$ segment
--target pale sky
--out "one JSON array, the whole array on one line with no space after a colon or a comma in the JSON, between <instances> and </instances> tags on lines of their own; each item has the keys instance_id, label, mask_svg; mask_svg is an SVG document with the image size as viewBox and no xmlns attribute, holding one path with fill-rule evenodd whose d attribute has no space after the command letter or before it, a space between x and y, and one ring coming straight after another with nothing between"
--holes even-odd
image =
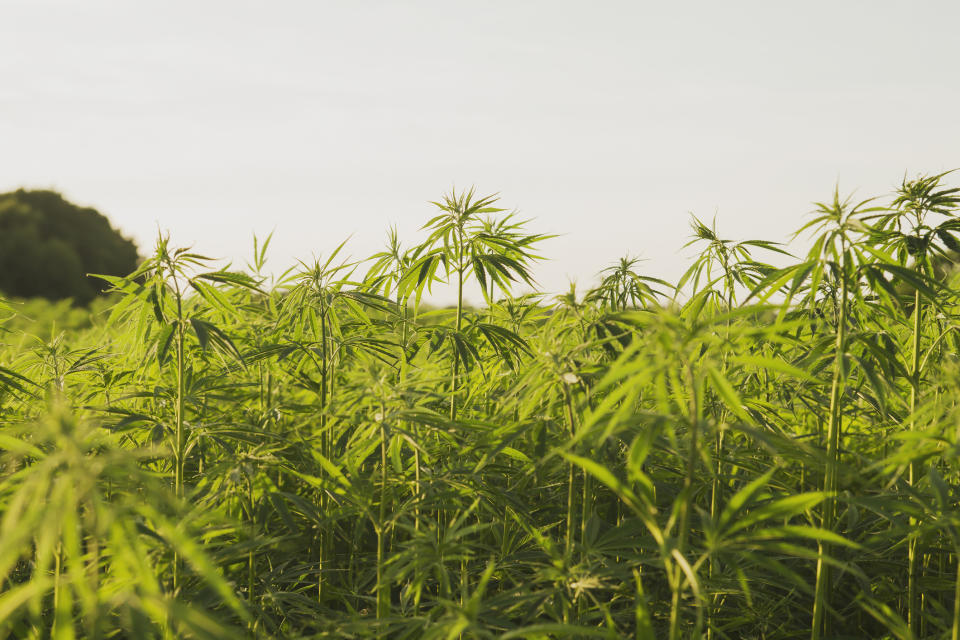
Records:
<instances>
[{"instance_id":1,"label":"pale sky","mask_svg":"<svg viewBox=\"0 0 960 640\"><path fill-rule=\"evenodd\" d=\"M98 208L148 253L159 228L170 231L172 243L242 264L251 253L252 235L275 231L269 264L274 270L327 253L350 234L349 252L359 258L379 249L392 223L411 244L434 210L428 203L454 186L501 193L501 204L533 219L531 231L564 234L542 246L548 260L534 270L544 290L565 290L569 279L588 287L600 269L627 253L645 258L644 272L673 280L682 273L694 252L684 248L690 213L716 220L723 236L783 240L801 224L813 201L830 197L835 184L862 197L888 193L905 174L960 168L960 5L955 1L652 2L481 1L102 1L0 0L0 190L53 187L71 200Z\"/></svg>"}]
</instances>

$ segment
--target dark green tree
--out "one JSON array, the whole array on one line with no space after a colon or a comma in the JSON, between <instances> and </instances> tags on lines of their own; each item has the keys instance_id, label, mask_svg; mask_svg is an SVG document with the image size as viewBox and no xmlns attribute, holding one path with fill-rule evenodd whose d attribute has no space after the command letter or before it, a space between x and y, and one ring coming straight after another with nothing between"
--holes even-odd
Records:
<instances>
[{"instance_id":1,"label":"dark green tree","mask_svg":"<svg viewBox=\"0 0 960 640\"><path fill-rule=\"evenodd\" d=\"M21 189L10 193L0 194L0 292L10 297L41 297L53 300L72 298L76 304L87 304L107 287L106 282L86 275L90 273L123 276L136 269L139 259L136 245L113 228L107 218L93 208L78 206L64 199L58 192L42 190L30 191Z\"/></svg>"}]
</instances>

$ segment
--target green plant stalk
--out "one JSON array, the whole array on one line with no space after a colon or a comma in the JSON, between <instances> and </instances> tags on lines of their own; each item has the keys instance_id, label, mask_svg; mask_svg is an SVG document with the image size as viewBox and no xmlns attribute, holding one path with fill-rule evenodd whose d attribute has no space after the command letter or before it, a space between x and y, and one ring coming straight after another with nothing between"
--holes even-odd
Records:
<instances>
[{"instance_id":1,"label":"green plant stalk","mask_svg":"<svg viewBox=\"0 0 960 640\"><path fill-rule=\"evenodd\" d=\"M575 496L575 468L573 463L569 463L568 466L567 508L565 538L565 554L569 559L572 549L574 526ZM572 397L567 384L563 383L565 406L569 427L569 434L571 438L575 437L576 431Z\"/></svg>"},{"instance_id":2,"label":"green plant stalk","mask_svg":"<svg viewBox=\"0 0 960 640\"><path fill-rule=\"evenodd\" d=\"M469 582L469 577L466 553L461 557L460 564L460 603L461 607L465 606L468 598Z\"/></svg>"},{"instance_id":3,"label":"green plant stalk","mask_svg":"<svg viewBox=\"0 0 960 640\"><path fill-rule=\"evenodd\" d=\"M581 473L582 489L582 500L580 516L580 543L585 546L587 539L587 530L589 518L592 510L592 477L582 469Z\"/></svg>"},{"instance_id":4,"label":"green plant stalk","mask_svg":"<svg viewBox=\"0 0 960 640\"><path fill-rule=\"evenodd\" d=\"M581 562L585 562L587 558L586 550L587 546L587 527L591 506L591 493L592 489L591 476L581 469L582 497L580 511L580 535L579 539L581 547L579 557ZM582 619L587 610L588 603L585 598L579 598L577 604L577 611L578 619Z\"/></svg>"},{"instance_id":5,"label":"green plant stalk","mask_svg":"<svg viewBox=\"0 0 960 640\"><path fill-rule=\"evenodd\" d=\"M413 492L414 504L414 533L419 533L421 526L421 508L422 494L420 436L420 429L417 423L409 424L416 444L413 450L414 478ZM409 313L408 304L409 298L402 295L398 289L396 303L401 310L401 334L400 365L397 372L398 380L402 388L406 383L409 365L407 349ZM420 606L420 600L418 596L414 601L413 609L414 615L418 615ZM422 574L419 566L416 571L418 577ZM401 278L398 272L397 281ZM402 429L405 423L400 423Z\"/></svg>"},{"instance_id":6,"label":"green plant stalk","mask_svg":"<svg viewBox=\"0 0 960 640\"><path fill-rule=\"evenodd\" d=\"M376 530L377 542L376 591L376 616L378 620L389 615L389 593L386 588L383 577L384 557L384 534L386 515L387 469L387 437L386 428L383 421L385 407L381 404L380 436L381 440L381 479L379 512Z\"/></svg>"},{"instance_id":7,"label":"green plant stalk","mask_svg":"<svg viewBox=\"0 0 960 640\"><path fill-rule=\"evenodd\" d=\"M711 519L715 519L719 503L720 483L723 467L722 463L724 434L720 428L715 435L716 475L713 480L711 488L710 511ZM732 311L733 303L732 283L728 280L727 314ZM731 322L728 314L725 325L725 340L729 343L731 332ZM724 351L721 370L724 376L727 376L728 360L728 353ZM714 568L712 555L708 562L708 576L712 577ZM725 422L727 412L725 408L721 413L720 419L721 423ZM724 268L728 270L728 265L724 261ZM712 635L711 630L708 630L708 635Z\"/></svg>"},{"instance_id":8,"label":"green plant stalk","mask_svg":"<svg viewBox=\"0 0 960 640\"><path fill-rule=\"evenodd\" d=\"M575 471L572 463L569 464L567 483L568 484L567 499L566 527L564 546L564 563L570 563L571 561L574 518ZM570 623L570 611L571 603L564 597L563 606L563 620L564 624Z\"/></svg>"},{"instance_id":9,"label":"green plant stalk","mask_svg":"<svg viewBox=\"0 0 960 640\"><path fill-rule=\"evenodd\" d=\"M177 343L176 347L177 367L177 395L175 409L175 494L178 500L184 498L184 469L186 445L186 436L184 428L185 394L185 335L182 306L182 301L178 287L177 294ZM180 559L179 554L175 552L173 562L173 590L176 595L180 586Z\"/></svg>"},{"instance_id":10,"label":"green plant stalk","mask_svg":"<svg viewBox=\"0 0 960 640\"><path fill-rule=\"evenodd\" d=\"M909 628L914 633L918 632L919 622L922 616L922 603L919 598L918 588L920 559L918 555L918 539L914 537L909 540L908 547L908 587L907 591L908 607L907 615ZM919 289L914 292L914 317L913 330L910 405L909 409L910 413L909 430L913 431L916 427L914 414L916 410L919 395L920 375L920 353L922 309ZM915 460L911 460L908 471L908 482L911 487L915 486L918 472L918 466ZM917 526L917 519L910 517L910 529L914 530Z\"/></svg>"},{"instance_id":11,"label":"green plant stalk","mask_svg":"<svg viewBox=\"0 0 960 640\"><path fill-rule=\"evenodd\" d=\"M575 502L576 478L574 465L571 461L568 465L567 492L567 506L564 551L565 562L569 563L571 559L573 539ZM576 437L576 428L572 397L569 387L566 382L562 382L563 386L565 405L569 427L569 434L571 438ZM570 609L570 603L564 598L563 613L564 623L569 623Z\"/></svg>"},{"instance_id":12,"label":"green plant stalk","mask_svg":"<svg viewBox=\"0 0 960 640\"><path fill-rule=\"evenodd\" d=\"M718 426L715 436L714 446L716 454L715 467L715 476L712 481L710 501L710 520L715 522L719 508L720 479L723 471L723 465L722 461L724 442L724 431ZM709 622L714 610L717 606L719 594L714 593L710 599L707 615L708 628L706 634L707 640L713 640L714 636L713 627ZM707 571L708 581L712 582L716 569L714 557L711 553L707 563ZM726 410L721 413L721 425L725 418Z\"/></svg>"},{"instance_id":13,"label":"green plant stalk","mask_svg":"<svg viewBox=\"0 0 960 640\"><path fill-rule=\"evenodd\" d=\"M265 375L262 361L258 366L259 392L260 411L265 424L268 420L270 388L270 377L269 372ZM248 602L252 611L255 598L255 569L256 555L252 546L248 554L248 574L247 578L248 596ZM252 480L248 475L247 479L248 499L248 517L250 528L249 536L252 541L256 534L256 526L254 510L255 493ZM248 627L252 635L255 629L255 622L252 618Z\"/></svg>"},{"instance_id":14,"label":"green plant stalk","mask_svg":"<svg viewBox=\"0 0 960 640\"><path fill-rule=\"evenodd\" d=\"M457 257L457 262L458 288L456 318L455 328L458 335L462 328L464 275L465 269L464 262L463 231L462 226L458 228ZM458 389L459 367L459 358L454 351L454 359L451 380L450 419L454 420L457 414L456 397Z\"/></svg>"},{"instance_id":15,"label":"green plant stalk","mask_svg":"<svg viewBox=\"0 0 960 640\"><path fill-rule=\"evenodd\" d=\"M262 362L258 362L257 366L258 382L258 390L259 404L261 415L265 416L266 407L264 371L263 364Z\"/></svg>"},{"instance_id":16,"label":"green plant stalk","mask_svg":"<svg viewBox=\"0 0 960 640\"><path fill-rule=\"evenodd\" d=\"M422 498L421 479L420 439L419 426L414 424L412 429L417 446L414 449L414 498L415 502L414 511L414 530L419 533L421 516L420 503ZM402 386L406 381L407 371L409 363L407 359L408 319L408 298L402 297L398 290L397 303L401 310L401 362L398 373L398 379Z\"/></svg>"},{"instance_id":17,"label":"green plant stalk","mask_svg":"<svg viewBox=\"0 0 960 640\"><path fill-rule=\"evenodd\" d=\"M960 640L960 551L955 554L956 560L955 593L954 592L953 614L951 640Z\"/></svg>"},{"instance_id":18,"label":"green plant stalk","mask_svg":"<svg viewBox=\"0 0 960 640\"><path fill-rule=\"evenodd\" d=\"M709 512L711 521L716 521L719 505L719 499L721 479L723 472L723 458L724 432L721 427L726 422L727 410L723 409L720 416L720 423L717 427L715 435L715 475L711 484L710 508ZM728 274L727 281L727 317L725 325L725 340L729 343L731 332L731 323L729 315L733 307L733 284ZM712 640L714 636L712 625L709 625L710 618L717 602L717 593L711 597L710 606L707 613L708 617L707 640ZM715 571L715 562L712 553L707 562L707 572L708 580L712 581ZM727 376L728 360L728 354L726 350L724 352L721 370L724 376ZM729 275L729 267L725 259L722 265Z\"/></svg>"},{"instance_id":19,"label":"green plant stalk","mask_svg":"<svg viewBox=\"0 0 960 640\"><path fill-rule=\"evenodd\" d=\"M841 396L844 383L843 362L846 338L848 283L847 285L846 264L844 260L841 278L841 296L835 348L836 352L831 390L829 420L827 432L827 456L824 483L825 497L821 520L822 529L833 531L835 517L835 496L839 459L841 419ZM831 549L827 543L819 542L811 633L811 640L819 640L824 632L829 633L829 623L825 617L825 611L828 605L829 566L823 561Z\"/></svg>"},{"instance_id":20,"label":"green plant stalk","mask_svg":"<svg viewBox=\"0 0 960 640\"><path fill-rule=\"evenodd\" d=\"M699 451L698 443L700 418L696 382L691 365L687 365L686 377L690 395L689 404L689 443L684 480L679 497L680 501L676 550L681 556L685 553L689 534L689 523L692 500L693 483ZM681 640L680 618L680 609L681 587L684 577L680 566L677 563L674 567L671 588L672 592L669 636L670 640Z\"/></svg>"},{"instance_id":21,"label":"green plant stalk","mask_svg":"<svg viewBox=\"0 0 960 640\"><path fill-rule=\"evenodd\" d=\"M581 469L582 496L579 513L580 517L579 539L580 545L580 562L586 561L587 535L587 530L589 518L592 512L593 503L592 488L592 477L583 469ZM585 612L585 608L588 604L585 598L580 598L578 605L578 616L582 616ZM596 454L591 453L591 457Z\"/></svg>"},{"instance_id":22,"label":"green plant stalk","mask_svg":"<svg viewBox=\"0 0 960 640\"><path fill-rule=\"evenodd\" d=\"M58 611L61 591L62 569L62 542L58 542L56 551L54 555L55 564L54 569L53 604L53 608L55 612Z\"/></svg>"},{"instance_id":23,"label":"green plant stalk","mask_svg":"<svg viewBox=\"0 0 960 640\"><path fill-rule=\"evenodd\" d=\"M635 597L634 610L635 640L655 640L652 622L647 604L642 581L641 569L633 569L633 573L635 582Z\"/></svg>"},{"instance_id":24,"label":"green plant stalk","mask_svg":"<svg viewBox=\"0 0 960 640\"><path fill-rule=\"evenodd\" d=\"M321 452L325 457L329 453L326 445L327 433L326 429L327 421L328 397L328 355L326 314L326 310L322 308L321 313L321 422Z\"/></svg>"},{"instance_id":25,"label":"green plant stalk","mask_svg":"<svg viewBox=\"0 0 960 640\"><path fill-rule=\"evenodd\" d=\"M90 537L89 544L87 565L89 572L89 586L90 592L95 594L100 591L100 541L97 535L95 534ZM101 627L102 617L94 612L85 622L87 637L93 640L99 640L102 636ZM88 506L91 520L90 527L91 531L96 531L96 511L92 506Z\"/></svg>"},{"instance_id":26,"label":"green plant stalk","mask_svg":"<svg viewBox=\"0 0 960 640\"><path fill-rule=\"evenodd\" d=\"M463 224L458 225L456 245L458 290L455 324L455 331L459 334L462 328L463 304L463 291L465 267L463 262L464 256ZM460 361L457 353L454 348L450 390L450 411L449 416L451 421L456 419L457 411L456 399L458 390L459 370ZM444 509L437 509L437 543L442 545L444 528ZM440 564L444 563L443 552L440 556Z\"/></svg>"},{"instance_id":27,"label":"green plant stalk","mask_svg":"<svg viewBox=\"0 0 960 640\"><path fill-rule=\"evenodd\" d=\"M255 493L253 487L253 482L251 478L247 476L247 484L248 494L247 498L248 506L248 515L250 530L249 534L252 541L256 533L256 528L254 508ZM255 573L255 552L252 546L248 553L248 601L252 610L254 601ZM251 618L250 627L252 631L253 626L253 620Z\"/></svg>"},{"instance_id":28,"label":"green plant stalk","mask_svg":"<svg viewBox=\"0 0 960 640\"><path fill-rule=\"evenodd\" d=\"M327 424L328 402L328 361L327 328L326 320L327 310L321 300L321 393L320 440L321 455L325 458L329 459ZM318 529L319 563L317 577L317 591L318 601L322 603L324 596L324 580L323 575L325 567L327 536L322 526ZM319 505L321 512L325 511L327 503L325 492L321 491L319 497ZM321 471L322 477L326 473Z\"/></svg>"}]
</instances>

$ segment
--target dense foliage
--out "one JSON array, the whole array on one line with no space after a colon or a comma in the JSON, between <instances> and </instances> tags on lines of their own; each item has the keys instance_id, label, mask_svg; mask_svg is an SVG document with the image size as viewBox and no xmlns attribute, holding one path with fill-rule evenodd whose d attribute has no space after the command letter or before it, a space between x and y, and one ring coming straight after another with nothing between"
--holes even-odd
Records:
<instances>
[{"instance_id":1,"label":"dense foliage","mask_svg":"<svg viewBox=\"0 0 960 640\"><path fill-rule=\"evenodd\" d=\"M811 249L799 259L774 242L728 240L695 218L692 244L703 250L677 286L636 273L637 261L623 258L586 294L511 296L513 285L529 281L542 237L471 192L442 199L424 242L405 250L392 232L386 250L367 261L344 260L340 250L273 283L262 276L267 242L256 247L248 273L210 269L205 258L159 240L153 255L127 277L108 277L118 301L88 328L41 340L8 340L0 355L0 631L16 637L586 638L960 638L960 570L958 430L960 299L935 265L958 249L960 194L940 175L905 181L889 200L823 202L802 231ZM442 279L460 290L457 308L425 311L417 304L424 289ZM478 282L487 299L482 310L465 307L461 292Z\"/></svg>"},{"instance_id":2,"label":"dense foliage","mask_svg":"<svg viewBox=\"0 0 960 640\"><path fill-rule=\"evenodd\" d=\"M138 261L137 247L113 228L105 217L94 209L78 206L67 201L60 194L50 191L28 191L23 189L0 195L0 292L14 297L39 297L55 300L70 298L78 304L86 304L107 287L103 281L88 277L90 273L124 276L136 269Z\"/></svg>"}]
</instances>

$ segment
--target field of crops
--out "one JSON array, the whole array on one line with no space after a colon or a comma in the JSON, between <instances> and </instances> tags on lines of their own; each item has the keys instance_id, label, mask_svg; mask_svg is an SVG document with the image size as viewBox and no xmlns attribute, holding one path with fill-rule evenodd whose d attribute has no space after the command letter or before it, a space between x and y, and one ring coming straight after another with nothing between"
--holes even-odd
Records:
<instances>
[{"instance_id":1,"label":"field of crops","mask_svg":"<svg viewBox=\"0 0 960 640\"><path fill-rule=\"evenodd\" d=\"M268 243L259 242L247 271L217 269L205 258L161 239L136 273L111 280L113 304L87 327L27 337L15 303L3 303L6 332L0 336L0 636L19 638L670 638L960 638L960 407L960 310L951 263L960 250L960 193L944 174L904 181L892 196L858 203L838 195L816 206L794 245L730 239L694 218L691 245L701 252L681 281L672 284L636 273L642 264L626 257L603 272L598 287L557 297L511 294L531 285L545 236L474 192L451 193L439 202L419 244L402 245L393 232L383 253L364 260L349 259L345 247L274 280L262 276ZM461 304L445 310L420 305L421 295L440 280L457 288ZM464 287L484 292L482 308L463 305Z\"/></svg>"}]
</instances>

